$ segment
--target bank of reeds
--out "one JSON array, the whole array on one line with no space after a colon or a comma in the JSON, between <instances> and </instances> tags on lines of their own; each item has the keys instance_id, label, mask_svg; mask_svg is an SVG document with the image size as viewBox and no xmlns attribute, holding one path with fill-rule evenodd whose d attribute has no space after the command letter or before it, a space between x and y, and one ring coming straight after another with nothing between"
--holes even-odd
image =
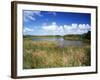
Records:
<instances>
[{"instance_id":1,"label":"bank of reeds","mask_svg":"<svg viewBox=\"0 0 100 80\"><path fill-rule=\"evenodd\" d=\"M70 46L66 47L68 46L62 48L60 47L59 46L57 42L53 41L33 41L29 39L24 39L23 45L24 49L23 52L24 50L23 59L23 67L24 69L39 68L47 68L62 67L67 67L82 66L89 66L91 62L90 55L90 46L88 45L80 47L78 46Z\"/></svg>"}]
</instances>

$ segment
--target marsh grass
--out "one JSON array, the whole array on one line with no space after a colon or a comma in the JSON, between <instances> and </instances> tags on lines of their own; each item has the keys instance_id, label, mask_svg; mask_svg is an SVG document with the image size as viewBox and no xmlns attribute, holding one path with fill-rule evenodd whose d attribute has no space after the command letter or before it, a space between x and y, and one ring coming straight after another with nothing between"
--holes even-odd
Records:
<instances>
[{"instance_id":1,"label":"marsh grass","mask_svg":"<svg viewBox=\"0 0 100 80\"><path fill-rule=\"evenodd\" d=\"M24 39L23 46L24 50L22 51L24 51L23 58L23 68L25 69L40 68L47 68L62 67L67 67L82 66L88 66L92 65L89 63L91 63L90 54L90 46L88 45L80 47L76 46L70 46L62 48L61 49L56 41L33 41L30 39Z\"/></svg>"}]
</instances>

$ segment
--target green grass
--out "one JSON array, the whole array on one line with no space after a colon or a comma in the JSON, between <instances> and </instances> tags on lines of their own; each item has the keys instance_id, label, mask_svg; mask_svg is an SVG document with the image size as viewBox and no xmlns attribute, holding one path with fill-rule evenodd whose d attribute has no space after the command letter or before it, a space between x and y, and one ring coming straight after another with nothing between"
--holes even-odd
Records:
<instances>
[{"instance_id":1,"label":"green grass","mask_svg":"<svg viewBox=\"0 0 100 80\"><path fill-rule=\"evenodd\" d=\"M62 48L60 48L57 42L53 41L32 41L31 39L25 38L24 39L23 45L24 49L23 62L23 68L25 69L40 68L47 68L62 67L67 67L82 66L88 66L92 65L89 63L91 63L90 54L90 45L88 44L84 46L81 47L77 46L70 46Z\"/></svg>"}]
</instances>

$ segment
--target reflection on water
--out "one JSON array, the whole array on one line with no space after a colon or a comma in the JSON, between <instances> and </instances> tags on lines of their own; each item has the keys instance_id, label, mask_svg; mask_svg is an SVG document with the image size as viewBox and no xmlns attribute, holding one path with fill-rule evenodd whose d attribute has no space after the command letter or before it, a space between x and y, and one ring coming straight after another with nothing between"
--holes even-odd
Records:
<instances>
[{"instance_id":1,"label":"reflection on water","mask_svg":"<svg viewBox=\"0 0 100 80\"><path fill-rule=\"evenodd\" d=\"M58 43L60 47L69 46L83 46L85 44L80 40L66 40L63 38L32 38L33 41L54 41L58 42Z\"/></svg>"}]
</instances>

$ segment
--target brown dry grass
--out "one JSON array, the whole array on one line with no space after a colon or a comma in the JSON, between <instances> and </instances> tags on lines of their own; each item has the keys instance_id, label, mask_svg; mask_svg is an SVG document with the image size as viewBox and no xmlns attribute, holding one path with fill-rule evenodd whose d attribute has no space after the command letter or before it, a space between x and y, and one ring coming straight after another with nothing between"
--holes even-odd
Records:
<instances>
[{"instance_id":1,"label":"brown dry grass","mask_svg":"<svg viewBox=\"0 0 100 80\"><path fill-rule=\"evenodd\" d=\"M90 60L90 47L89 45L81 47L72 46L68 47L64 47L63 49L58 46L57 42L43 41L37 41L39 42L30 40L24 40L24 60L23 64L25 69L36 68L44 68L59 67L67 67L82 66L89 66L91 61Z\"/></svg>"}]
</instances>

